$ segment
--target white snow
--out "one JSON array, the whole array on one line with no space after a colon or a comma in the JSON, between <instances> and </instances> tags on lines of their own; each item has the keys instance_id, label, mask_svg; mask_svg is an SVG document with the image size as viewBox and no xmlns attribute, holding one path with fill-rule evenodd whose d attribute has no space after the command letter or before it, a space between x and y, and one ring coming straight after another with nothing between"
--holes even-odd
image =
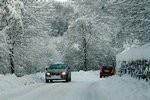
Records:
<instances>
[{"instance_id":1,"label":"white snow","mask_svg":"<svg viewBox=\"0 0 150 100\"><path fill-rule=\"evenodd\" d=\"M128 76L123 76L121 77L117 76L118 75L106 78L99 78L99 71L89 71L87 72L81 71L77 72L72 72L72 82L67 83L63 82L49 83L45 83L44 78L44 73L40 73L29 75L22 77L19 78L14 75L0 75L0 100L59 100L61 97L61 100L150 100L150 84L147 82L134 79Z\"/></svg>"},{"instance_id":2,"label":"white snow","mask_svg":"<svg viewBox=\"0 0 150 100\"><path fill-rule=\"evenodd\" d=\"M122 61L129 61L133 60L146 59L150 59L150 52L149 54L150 48L150 43L148 43L140 47L133 47L129 49L125 50L119 54L117 56L117 60Z\"/></svg>"},{"instance_id":3,"label":"white snow","mask_svg":"<svg viewBox=\"0 0 150 100\"><path fill-rule=\"evenodd\" d=\"M39 2L47 2L51 1L62 2L68 2L70 0L36 0Z\"/></svg>"},{"instance_id":4,"label":"white snow","mask_svg":"<svg viewBox=\"0 0 150 100\"><path fill-rule=\"evenodd\" d=\"M69 0L56 0L54 1L63 2L67 2Z\"/></svg>"},{"instance_id":5,"label":"white snow","mask_svg":"<svg viewBox=\"0 0 150 100\"><path fill-rule=\"evenodd\" d=\"M14 75L9 75L11 74L5 75L0 75L0 96L2 92L3 93L7 93L7 92L16 88L24 87L24 86L33 84L42 83L43 83L44 79L43 81L44 77L43 73L38 73L36 74L28 75L21 77L17 77Z\"/></svg>"},{"instance_id":6,"label":"white snow","mask_svg":"<svg viewBox=\"0 0 150 100\"><path fill-rule=\"evenodd\" d=\"M146 59L150 60L150 52L149 54L150 50L150 43L148 43L142 46L129 48L120 53L116 56L117 66L118 67L119 67L121 62L124 61L133 61L137 60Z\"/></svg>"},{"instance_id":7,"label":"white snow","mask_svg":"<svg viewBox=\"0 0 150 100\"><path fill-rule=\"evenodd\" d=\"M134 79L129 76L125 76L121 77L117 76L114 76L109 78L103 79L100 80L102 81L98 83L97 86L99 89L99 93L102 93L102 95L105 99L102 100L150 100L150 84L145 82L142 80L140 80Z\"/></svg>"}]
</instances>

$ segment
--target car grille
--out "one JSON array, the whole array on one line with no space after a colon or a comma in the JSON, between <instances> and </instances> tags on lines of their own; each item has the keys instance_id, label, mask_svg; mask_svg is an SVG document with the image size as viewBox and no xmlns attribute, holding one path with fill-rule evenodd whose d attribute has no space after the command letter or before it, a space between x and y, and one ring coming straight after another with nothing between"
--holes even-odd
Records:
<instances>
[{"instance_id":1,"label":"car grille","mask_svg":"<svg viewBox=\"0 0 150 100\"><path fill-rule=\"evenodd\" d=\"M60 75L60 73L51 73L51 75Z\"/></svg>"}]
</instances>

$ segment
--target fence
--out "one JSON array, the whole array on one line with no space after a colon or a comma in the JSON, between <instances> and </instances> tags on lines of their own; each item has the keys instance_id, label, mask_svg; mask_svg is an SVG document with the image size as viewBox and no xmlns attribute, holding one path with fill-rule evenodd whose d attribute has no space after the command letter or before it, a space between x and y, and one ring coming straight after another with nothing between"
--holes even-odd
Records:
<instances>
[{"instance_id":1,"label":"fence","mask_svg":"<svg viewBox=\"0 0 150 100\"><path fill-rule=\"evenodd\" d=\"M144 60L128 61L130 62L124 61L122 61L121 66L119 69L119 73L120 75L127 74L131 75L131 77L134 77L139 79L143 79L147 81L149 81L150 79L150 60L142 59Z\"/></svg>"}]
</instances>

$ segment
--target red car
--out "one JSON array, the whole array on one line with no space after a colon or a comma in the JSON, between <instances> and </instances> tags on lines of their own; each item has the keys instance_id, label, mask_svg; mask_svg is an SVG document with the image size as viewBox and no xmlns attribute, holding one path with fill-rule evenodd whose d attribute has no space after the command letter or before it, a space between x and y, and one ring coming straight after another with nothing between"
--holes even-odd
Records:
<instances>
[{"instance_id":1,"label":"red car","mask_svg":"<svg viewBox=\"0 0 150 100\"><path fill-rule=\"evenodd\" d=\"M100 69L100 78L108 76L111 76L115 74L115 67L108 65L110 66L101 66Z\"/></svg>"}]
</instances>

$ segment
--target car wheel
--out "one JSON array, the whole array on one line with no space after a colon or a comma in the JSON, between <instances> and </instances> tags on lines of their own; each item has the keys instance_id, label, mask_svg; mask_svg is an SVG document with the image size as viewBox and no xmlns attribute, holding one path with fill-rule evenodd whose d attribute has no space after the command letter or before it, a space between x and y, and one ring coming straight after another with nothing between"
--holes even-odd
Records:
<instances>
[{"instance_id":1,"label":"car wheel","mask_svg":"<svg viewBox=\"0 0 150 100\"><path fill-rule=\"evenodd\" d=\"M71 82L71 76L69 81Z\"/></svg>"},{"instance_id":2,"label":"car wheel","mask_svg":"<svg viewBox=\"0 0 150 100\"><path fill-rule=\"evenodd\" d=\"M49 80L47 79L44 80L46 81L44 82L49 83Z\"/></svg>"},{"instance_id":3,"label":"car wheel","mask_svg":"<svg viewBox=\"0 0 150 100\"><path fill-rule=\"evenodd\" d=\"M102 78L101 74L100 77L101 78Z\"/></svg>"},{"instance_id":4,"label":"car wheel","mask_svg":"<svg viewBox=\"0 0 150 100\"><path fill-rule=\"evenodd\" d=\"M71 77L68 77L68 82L72 81L71 80Z\"/></svg>"},{"instance_id":5,"label":"car wheel","mask_svg":"<svg viewBox=\"0 0 150 100\"><path fill-rule=\"evenodd\" d=\"M53 80L50 80L51 83L53 83Z\"/></svg>"},{"instance_id":6,"label":"car wheel","mask_svg":"<svg viewBox=\"0 0 150 100\"><path fill-rule=\"evenodd\" d=\"M68 77L69 77L69 82L71 82L71 71Z\"/></svg>"},{"instance_id":7,"label":"car wheel","mask_svg":"<svg viewBox=\"0 0 150 100\"><path fill-rule=\"evenodd\" d=\"M70 81L69 80L68 76L66 79L66 82Z\"/></svg>"}]
</instances>

